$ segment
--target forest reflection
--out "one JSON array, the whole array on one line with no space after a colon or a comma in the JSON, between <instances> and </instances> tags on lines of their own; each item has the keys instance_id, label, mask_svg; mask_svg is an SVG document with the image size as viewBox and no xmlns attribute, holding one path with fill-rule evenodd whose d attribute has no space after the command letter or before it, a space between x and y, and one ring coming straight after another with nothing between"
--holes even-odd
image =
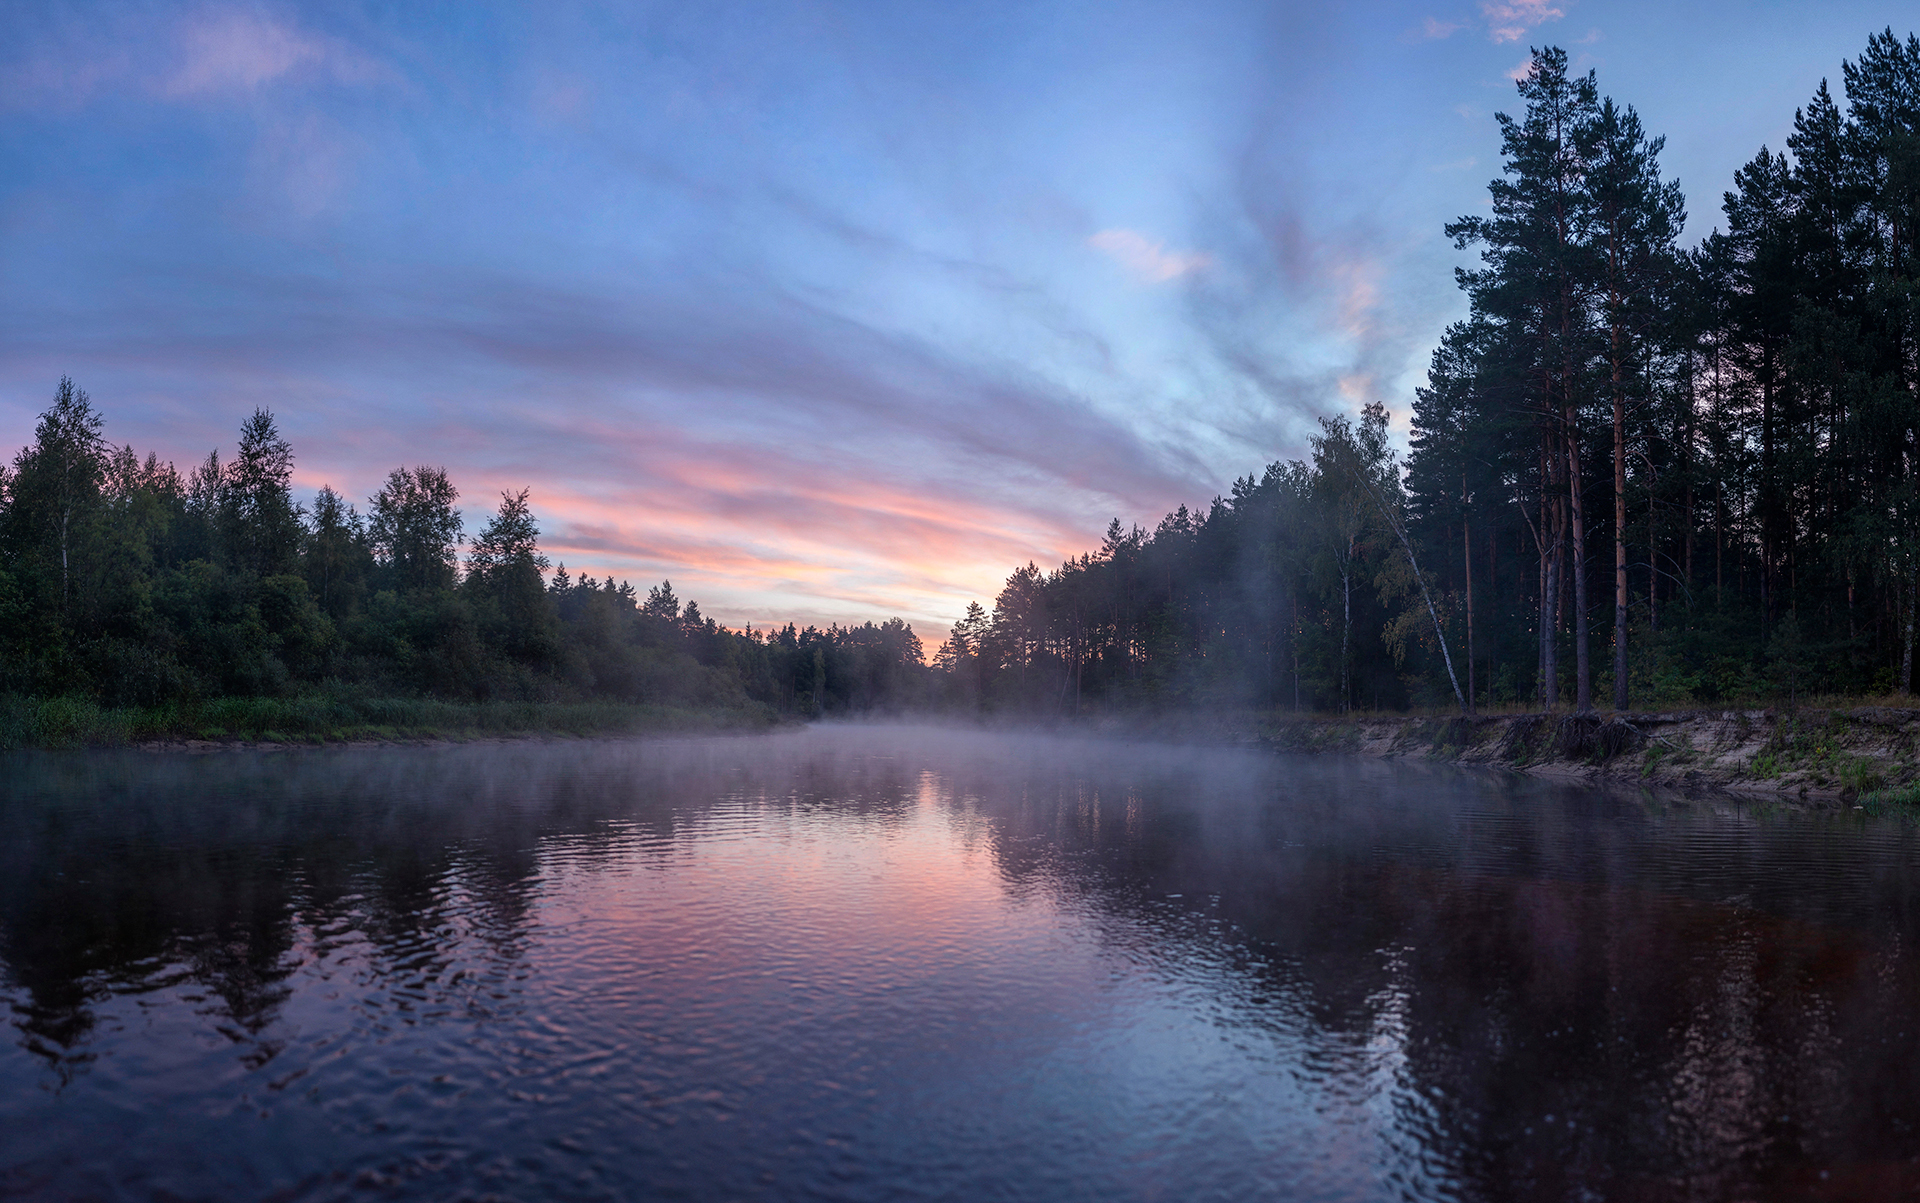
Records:
<instances>
[{"instance_id":1,"label":"forest reflection","mask_svg":"<svg viewBox=\"0 0 1920 1203\"><path fill-rule=\"evenodd\" d=\"M1429 1151L1458 1154L1460 1178L1529 1197L1570 1197L1603 1183L1609 1198L1806 1191L1830 1197L1871 1197L1920 1185L1920 1109L1910 1085L1920 1074L1920 981L1912 946L1920 925L1914 823L1812 816L1494 778L1463 785L1381 765L1290 764L1273 771L1321 786L1290 806L1179 805L1160 792L1143 833L1139 796L1058 798L1006 809L1000 849L1011 881L1048 878L1114 910L1165 898L1204 899L1241 949L1252 1023L1272 1000L1296 999L1312 1027L1333 1037L1356 1081L1385 1053L1399 1075L1401 1120L1433 1137ZM1072 852L1091 845L1125 874L1072 872ZM1484 795L1464 811L1462 792Z\"/></svg>"},{"instance_id":2,"label":"forest reflection","mask_svg":"<svg viewBox=\"0 0 1920 1203\"><path fill-rule=\"evenodd\" d=\"M351 947L355 994L389 1027L524 1022L536 981L594 970L530 945L591 923L617 943L640 902L576 883L639 870L665 880L707 872L729 908L813 914L812 976L949 972L963 943L1007 942L1083 922L1117 969L1164 983L1175 1006L1215 1027L1252 1073L1292 1076L1355 1142L1351 1157L1392 1167L1393 1193L1542 1198L1884 1193L1915 1187L1920 1064L1915 829L1909 821L1797 814L1387 763L893 728L850 728L760 739L334 751L275 755L30 755L9 760L0 805L0 954L20 1040L55 1085L72 1086L118 1036L96 1030L109 1000L171 989L196 999L199 1030L228 1040L250 1073L277 1076L301 969ZM762 954L746 926L695 951L723 971ZM696 979L663 952L656 990L696 995ZM835 859L837 844L878 840L892 868ZM981 969L967 1004L989 1012L1005 983ZM715 850L788 847L779 873L756 851L714 861ZM833 897L878 891L874 906L831 915ZM1055 1005L1099 1011L1094 994Z\"/></svg>"}]
</instances>

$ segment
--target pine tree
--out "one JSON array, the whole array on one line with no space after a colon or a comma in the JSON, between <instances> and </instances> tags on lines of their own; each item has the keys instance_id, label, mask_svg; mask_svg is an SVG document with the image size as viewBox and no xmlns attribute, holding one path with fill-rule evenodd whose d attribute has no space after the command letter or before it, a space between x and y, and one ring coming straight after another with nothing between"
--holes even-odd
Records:
<instances>
[{"instance_id":1,"label":"pine tree","mask_svg":"<svg viewBox=\"0 0 1920 1203\"><path fill-rule=\"evenodd\" d=\"M1565 50L1551 47L1536 51L1517 91L1528 106L1522 120L1496 113L1502 136L1503 177L1489 183L1493 217L1467 216L1446 227L1460 249L1481 245L1484 269L1457 273L1478 315L1498 327L1515 350L1530 341L1532 350L1509 366L1525 378L1524 403L1534 417L1539 435L1538 498L1542 513L1536 539L1541 559L1540 679L1543 704L1550 706L1557 692L1552 601L1567 553L1571 551L1576 659L1576 707L1591 709L1586 603L1585 523L1580 435L1581 381L1589 355L1593 205L1588 183L1598 105L1595 76L1569 80Z\"/></svg>"},{"instance_id":2,"label":"pine tree","mask_svg":"<svg viewBox=\"0 0 1920 1203\"><path fill-rule=\"evenodd\" d=\"M1607 336L1606 355L1608 390L1612 402L1615 581L1613 708L1625 711L1629 702L1627 510L1627 407L1636 365L1646 357L1645 342L1657 317L1651 305L1676 262L1675 241L1685 221L1684 200L1677 183L1661 181L1658 160L1665 139L1647 137L1632 106L1621 110L1610 97L1600 107L1593 127L1593 164L1587 181L1593 200L1600 299Z\"/></svg>"}]
</instances>

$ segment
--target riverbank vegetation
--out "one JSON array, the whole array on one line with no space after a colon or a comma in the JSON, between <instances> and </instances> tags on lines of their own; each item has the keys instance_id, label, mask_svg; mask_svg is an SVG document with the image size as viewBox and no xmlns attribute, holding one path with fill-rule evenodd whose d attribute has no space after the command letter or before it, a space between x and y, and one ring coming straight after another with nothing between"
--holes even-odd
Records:
<instances>
[{"instance_id":1,"label":"riverbank vegetation","mask_svg":"<svg viewBox=\"0 0 1920 1203\"><path fill-rule=\"evenodd\" d=\"M589 737L763 730L780 720L768 707L700 708L600 701L449 701L427 697L376 697L336 687L329 692L282 697L189 698L152 706L107 706L83 695L46 698L0 697L0 750L245 741L278 744L378 741L467 740L522 736Z\"/></svg>"},{"instance_id":2,"label":"riverbank vegetation","mask_svg":"<svg viewBox=\"0 0 1920 1203\"><path fill-rule=\"evenodd\" d=\"M1846 804L1872 813L1908 812L1920 799L1920 759L1915 755L1920 729L1920 708L1853 705L1786 710L1737 708L1611 715L1589 712L1411 716L1362 714L1295 717L1280 713L1265 715L1247 739L1282 751L1343 753L1517 769L1543 776L1791 799L1820 808Z\"/></svg>"}]
</instances>

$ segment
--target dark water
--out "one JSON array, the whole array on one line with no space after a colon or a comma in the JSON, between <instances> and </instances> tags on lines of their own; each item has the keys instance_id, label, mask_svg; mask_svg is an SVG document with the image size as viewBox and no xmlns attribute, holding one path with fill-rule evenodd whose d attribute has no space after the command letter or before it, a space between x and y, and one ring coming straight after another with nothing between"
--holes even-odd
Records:
<instances>
[{"instance_id":1,"label":"dark water","mask_svg":"<svg viewBox=\"0 0 1920 1203\"><path fill-rule=\"evenodd\" d=\"M0 988L11 1022L0 1056L0 1197L103 1199L1726 1199L1910 1197L1920 1188L1920 838L1911 822L1656 799L1387 762L872 729L741 740L178 756L52 755L0 760Z\"/></svg>"}]
</instances>

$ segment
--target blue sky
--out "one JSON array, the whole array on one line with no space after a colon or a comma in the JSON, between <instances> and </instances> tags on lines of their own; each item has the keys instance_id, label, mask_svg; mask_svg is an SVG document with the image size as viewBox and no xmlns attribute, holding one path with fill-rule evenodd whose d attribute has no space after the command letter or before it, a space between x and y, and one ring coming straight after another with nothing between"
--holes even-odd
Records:
<instances>
[{"instance_id":1,"label":"blue sky","mask_svg":"<svg viewBox=\"0 0 1920 1203\"><path fill-rule=\"evenodd\" d=\"M644 585L664 578L730 624L907 617L931 646L972 598L990 599L1009 570L1092 548L1110 517L1149 525L1176 504L1202 505L1239 475L1302 453L1315 417L1379 398L1403 421L1435 340L1463 312L1443 223L1480 207L1498 165L1495 109L1517 110L1510 75L1534 45L1559 44L1669 142L1663 165L1689 195L1689 241L1711 229L1733 172L1764 143L1780 148L1798 107L1882 26L1910 27L1894 4L1645 4L1539 0L1351 6L1234 3L194 5L0 3L0 442L20 446L63 372L90 391L114 438L186 465L225 447L255 404L273 409L296 448L298 485L367 497L399 463L444 464L462 489L472 529L503 489L530 486L555 559Z\"/></svg>"}]
</instances>

